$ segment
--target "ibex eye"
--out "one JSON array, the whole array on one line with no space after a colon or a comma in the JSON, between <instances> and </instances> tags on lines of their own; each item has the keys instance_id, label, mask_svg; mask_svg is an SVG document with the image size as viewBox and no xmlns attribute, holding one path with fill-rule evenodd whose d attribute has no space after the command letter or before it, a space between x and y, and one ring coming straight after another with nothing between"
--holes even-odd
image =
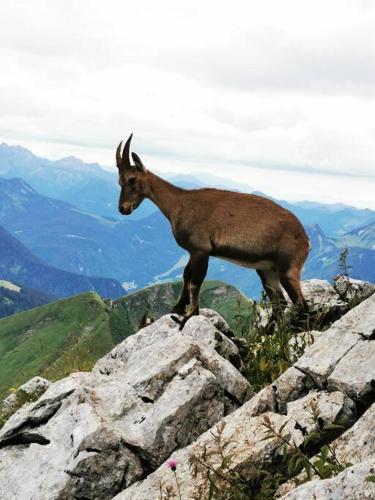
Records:
<instances>
[{"instance_id":1,"label":"ibex eye","mask_svg":"<svg viewBox=\"0 0 375 500\"><path fill-rule=\"evenodd\" d=\"M128 183L131 187L132 186L135 184L135 179L136 178L132 177L128 179Z\"/></svg>"}]
</instances>

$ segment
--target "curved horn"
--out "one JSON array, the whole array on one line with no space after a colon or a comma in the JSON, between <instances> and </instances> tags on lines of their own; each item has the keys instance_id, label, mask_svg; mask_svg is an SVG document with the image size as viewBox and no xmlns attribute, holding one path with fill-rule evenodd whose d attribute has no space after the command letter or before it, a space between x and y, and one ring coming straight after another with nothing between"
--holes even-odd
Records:
<instances>
[{"instance_id":1,"label":"curved horn","mask_svg":"<svg viewBox=\"0 0 375 500\"><path fill-rule=\"evenodd\" d=\"M121 154L122 141L121 141L118 146L116 152L116 159L117 167L120 168L121 166L122 161Z\"/></svg>"},{"instance_id":2,"label":"curved horn","mask_svg":"<svg viewBox=\"0 0 375 500\"><path fill-rule=\"evenodd\" d=\"M131 134L125 144L124 149L122 155L122 159L121 168L124 169L129 168L131 167L130 158L130 145L133 134Z\"/></svg>"}]
</instances>

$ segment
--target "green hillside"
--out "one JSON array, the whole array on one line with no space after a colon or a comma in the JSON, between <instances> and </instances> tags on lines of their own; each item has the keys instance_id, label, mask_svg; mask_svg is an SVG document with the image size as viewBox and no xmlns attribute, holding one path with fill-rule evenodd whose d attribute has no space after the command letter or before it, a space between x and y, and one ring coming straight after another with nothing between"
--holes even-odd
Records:
<instances>
[{"instance_id":1,"label":"green hillside","mask_svg":"<svg viewBox=\"0 0 375 500\"><path fill-rule=\"evenodd\" d=\"M103 301L96 293L90 292L55 302L8 317L0 319L0 398L5 397L10 387L16 387L35 375L40 375L53 380L60 379L73 371L89 369L95 361L106 353L115 345L138 330L139 321L145 313L156 319L171 310L171 306L177 301L181 283L166 283L152 286L114 301ZM238 301L245 305L248 301L236 288L217 281L209 281L204 284L201 294L201 307L211 307L221 313L232 326L238 307Z\"/></svg>"}]
</instances>

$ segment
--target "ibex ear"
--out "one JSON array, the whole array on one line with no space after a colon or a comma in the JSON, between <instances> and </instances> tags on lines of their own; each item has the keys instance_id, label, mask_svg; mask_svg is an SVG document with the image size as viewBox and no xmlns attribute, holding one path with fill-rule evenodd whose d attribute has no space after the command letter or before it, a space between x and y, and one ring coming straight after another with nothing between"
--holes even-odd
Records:
<instances>
[{"instance_id":1,"label":"ibex ear","mask_svg":"<svg viewBox=\"0 0 375 500\"><path fill-rule=\"evenodd\" d=\"M134 153L131 153L132 158L134 162L136 168L141 171L145 173L147 170L145 166L143 164L141 160L137 154L133 152Z\"/></svg>"}]
</instances>

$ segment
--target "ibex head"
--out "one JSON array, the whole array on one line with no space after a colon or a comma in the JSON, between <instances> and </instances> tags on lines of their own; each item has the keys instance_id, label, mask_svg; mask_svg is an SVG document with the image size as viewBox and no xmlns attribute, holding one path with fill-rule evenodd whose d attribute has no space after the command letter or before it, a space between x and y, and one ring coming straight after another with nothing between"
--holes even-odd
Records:
<instances>
[{"instance_id":1,"label":"ibex head","mask_svg":"<svg viewBox=\"0 0 375 500\"><path fill-rule=\"evenodd\" d=\"M134 153L131 155L135 165L130 164L130 145L133 133L131 134L125 144L122 154L121 155L122 140L116 149L116 161L119 172L119 183L121 187L121 191L119 201L119 210L122 215L130 215L140 204L144 200L145 196L144 192L145 188L145 179L147 171L139 157Z\"/></svg>"}]
</instances>

